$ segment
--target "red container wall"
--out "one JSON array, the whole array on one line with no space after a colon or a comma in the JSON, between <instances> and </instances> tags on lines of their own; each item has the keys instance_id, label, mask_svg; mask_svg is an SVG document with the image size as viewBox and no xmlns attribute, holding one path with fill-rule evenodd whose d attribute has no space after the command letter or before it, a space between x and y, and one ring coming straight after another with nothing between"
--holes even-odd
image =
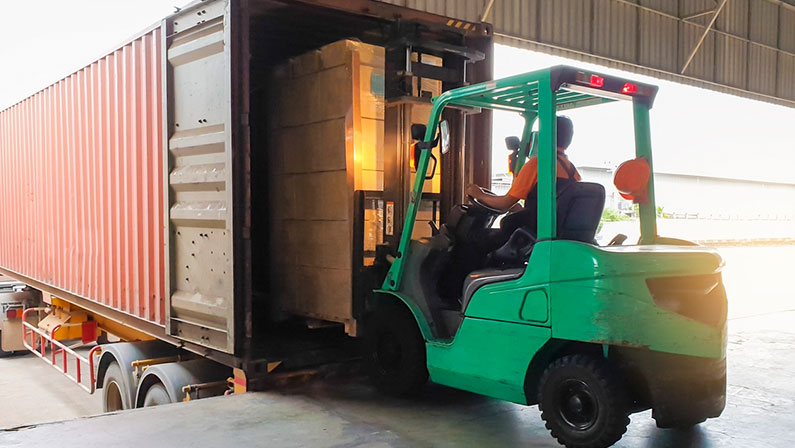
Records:
<instances>
[{"instance_id":1,"label":"red container wall","mask_svg":"<svg viewBox=\"0 0 795 448\"><path fill-rule=\"evenodd\" d=\"M164 325L163 218L163 187L161 57L161 29L155 29L81 70L0 113L0 201L4 204L0 219L0 267L129 314Z\"/></svg>"}]
</instances>

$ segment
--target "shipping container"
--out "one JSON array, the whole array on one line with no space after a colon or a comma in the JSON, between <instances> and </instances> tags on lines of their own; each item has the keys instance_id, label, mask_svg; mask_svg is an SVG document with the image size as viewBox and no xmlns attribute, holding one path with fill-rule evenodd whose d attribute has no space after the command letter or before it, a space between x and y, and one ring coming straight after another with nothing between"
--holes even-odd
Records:
<instances>
[{"instance_id":1,"label":"shipping container","mask_svg":"<svg viewBox=\"0 0 795 448\"><path fill-rule=\"evenodd\" d=\"M259 377L268 363L289 357L284 329L298 320L301 328L331 327L355 337L368 292L384 278L373 262L375 251L395 248L409 191L408 127L426 119L431 97L447 89L491 78L491 31L487 24L472 24L372 0L197 0L91 64L0 113L0 186L8 212L0 216L0 271L43 292L45 302L70 306L107 328L126 328ZM458 131L453 141L468 148L442 157L424 215L438 222L453 203L461 201L466 182L490 183L490 113L467 116L454 110L446 117ZM334 170L322 166L340 156ZM341 190L342 207L333 193ZM335 246L317 238L333 238Z\"/></svg>"}]
</instances>

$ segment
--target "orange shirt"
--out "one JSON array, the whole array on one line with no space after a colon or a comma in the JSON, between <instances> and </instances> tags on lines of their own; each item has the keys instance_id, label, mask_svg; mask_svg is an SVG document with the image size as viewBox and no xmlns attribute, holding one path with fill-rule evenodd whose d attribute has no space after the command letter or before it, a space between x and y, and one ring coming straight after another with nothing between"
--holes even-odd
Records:
<instances>
[{"instance_id":1,"label":"orange shirt","mask_svg":"<svg viewBox=\"0 0 795 448\"><path fill-rule=\"evenodd\" d=\"M518 199L525 199L536 184L538 180L538 160L535 156L530 158L520 171L507 194L512 197ZM568 159L564 152L560 148L557 152L557 178L569 179L569 175L567 171L571 167L574 171L574 180L580 181L581 177L574 166Z\"/></svg>"}]
</instances>

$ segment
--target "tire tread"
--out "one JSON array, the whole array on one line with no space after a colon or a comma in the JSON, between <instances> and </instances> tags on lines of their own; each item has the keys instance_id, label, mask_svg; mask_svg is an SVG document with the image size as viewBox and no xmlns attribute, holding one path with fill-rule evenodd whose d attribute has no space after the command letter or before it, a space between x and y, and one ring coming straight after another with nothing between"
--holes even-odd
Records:
<instances>
[{"instance_id":1,"label":"tire tread","mask_svg":"<svg viewBox=\"0 0 795 448\"><path fill-rule=\"evenodd\" d=\"M618 385L615 377L604 361L584 354L572 354L561 357L554 361L546 368L539 381L538 396L538 404L541 411L541 417L550 433L560 444L570 448L600 448L612 446L624 435L630 422L626 404L627 400L626 394L622 388ZM576 367L587 371L595 376L603 389L614 399L608 409L610 416L606 427L596 439L587 442L567 441L565 435L561 434L555 424L550 422L555 420L543 409L544 397L544 386L554 372L563 367Z\"/></svg>"}]
</instances>

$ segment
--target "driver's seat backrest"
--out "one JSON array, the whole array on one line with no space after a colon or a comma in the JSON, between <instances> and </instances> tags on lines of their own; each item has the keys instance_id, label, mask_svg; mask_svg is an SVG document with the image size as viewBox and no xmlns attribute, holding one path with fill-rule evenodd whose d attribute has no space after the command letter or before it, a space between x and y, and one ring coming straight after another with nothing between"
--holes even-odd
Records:
<instances>
[{"instance_id":1,"label":"driver's seat backrest","mask_svg":"<svg viewBox=\"0 0 795 448\"><path fill-rule=\"evenodd\" d=\"M557 201L557 239L570 240L593 243L604 208L605 196L605 190L603 186L597 183L577 182L566 187L559 195Z\"/></svg>"}]
</instances>

